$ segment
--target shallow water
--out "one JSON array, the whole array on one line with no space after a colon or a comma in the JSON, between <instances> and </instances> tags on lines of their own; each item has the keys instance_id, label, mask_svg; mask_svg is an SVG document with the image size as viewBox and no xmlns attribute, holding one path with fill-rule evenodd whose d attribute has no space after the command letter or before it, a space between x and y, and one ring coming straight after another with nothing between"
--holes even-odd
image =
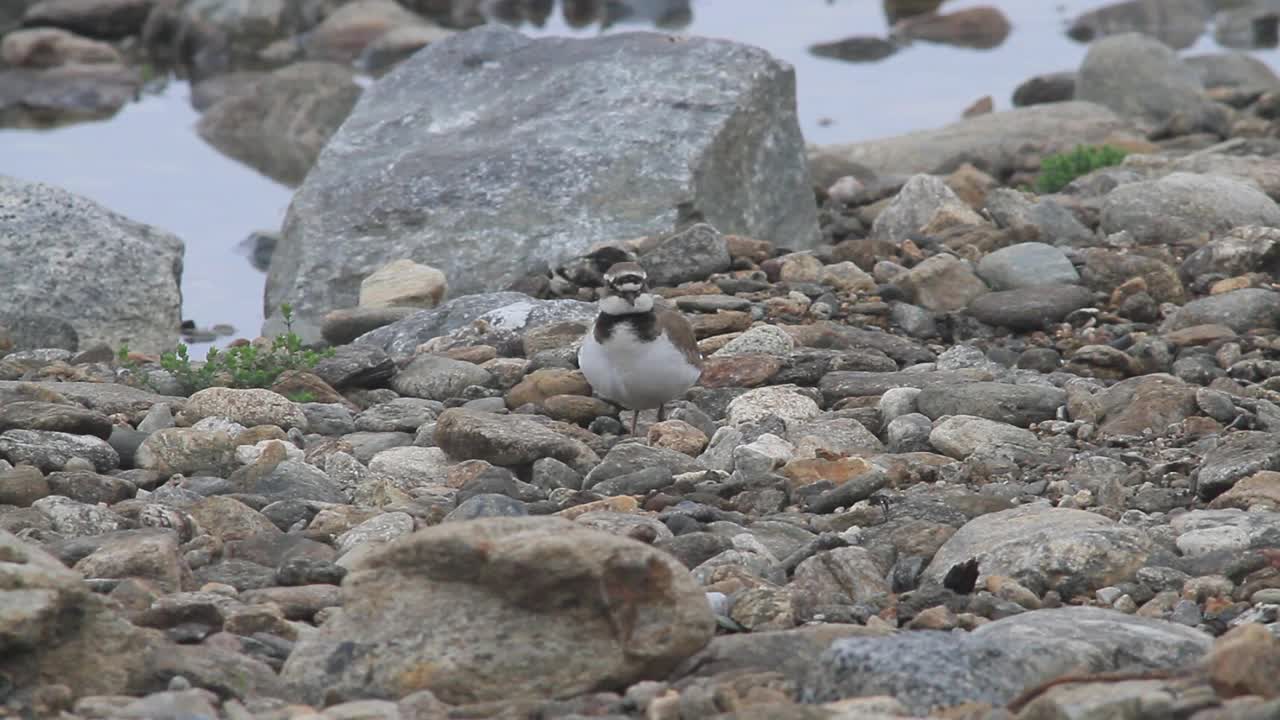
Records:
<instances>
[{"instance_id":1,"label":"shallow water","mask_svg":"<svg viewBox=\"0 0 1280 720\"><path fill-rule=\"evenodd\" d=\"M109 120L47 130L0 130L0 173L54 184L95 200L117 212L173 232L186 242L187 252L183 282L184 316L203 326L230 322L241 334L256 335L261 323L264 274L252 267L239 245L253 230L279 228L293 191L222 155L202 141L193 129L199 115L190 107L188 84L175 80L156 93L145 95ZM851 142L939 126L955 120L967 106L984 95L992 95L997 110L1009 108L1013 88L1033 74L1077 68L1087 47L1066 37L1067 21L1085 11L1107 4L1107 0L954 0L943 5L943 12L989 4L1001 8L1014 27L1001 46L985 51L918 42L877 63L855 63L816 57L807 48L853 35L886 35L888 23L880 0L692 0L692 20L678 32L733 39L763 47L796 67L799 118L807 141L818 143ZM652 28L645 22L620 23L602 31L598 26L572 30L557 12L540 28L521 28L535 35L563 34L577 36ZM1221 49L1205 34L1184 55ZM1280 52L1272 49L1252 53L1280 70Z\"/></svg>"}]
</instances>

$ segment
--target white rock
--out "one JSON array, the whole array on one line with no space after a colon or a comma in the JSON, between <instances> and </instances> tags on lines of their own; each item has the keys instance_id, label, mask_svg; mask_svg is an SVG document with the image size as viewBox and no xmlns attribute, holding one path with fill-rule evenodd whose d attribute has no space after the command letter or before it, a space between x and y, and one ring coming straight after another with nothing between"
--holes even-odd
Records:
<instances>
[{"instance_id":1,"label":"white rock","mask_svg":"<svg viewBox=\"0 0 1280 720\"><path fill-rule=\"evenodd\" d=\"M444 451L437 447L402 446L384 450L373 456L369 463L369 470L386 476L399 489L409 491L415 488L443 484L447 476L448 468L451 464Z\"/></svg>"},{"instance_id":2,"label":"white rock","mask_svg":"<svg viewBox=\"0 0 1280 720\"><path fill-rule=\"evenodd\" d=\"M929 436L929 441L939 452L957 459L964 459L982 447L994 445L1012 445L1028 448L1033 448L1039 445L1038 439L1031 431L981 417L962 415L954 415L936 424Z\"/></svg>"},{"instance_id":3,"label":"white rock","mask_svg":"<svg viewBox=\"0 0 1280 720\"><path fill-rule=\"evenodd\" d=\"M282 447L287 460L304 460L305 454L303 450L290 443L275 439L267 439L252 445L241 445L236 448L235 453L236 461L243 465L248 465L258 460L266 449L274 445L278 445Z\"/></svg>"},{"instance_id":4,"label":"white rock","mask_svg":"<svg viewBox=\"0 0 1280 720\"><path fill-rule=\"evenodd\" d=\"M427 308L434 307L442 302L448 290L447 278L441 270L406 259L400 259L387 264L364 279L361 284L358 303L362 307L405 306Z\"/></svg>"},{"instance_id":5,"label":"white rock","mask_svg":"<svg viewBox=\"0 0 1280 720\"><path fill-rule=\"evenodd\" d=\"M715 352L713 356L721 357L748 354L765 354L786 357L794 350L795 343L793 338L783 330L773 325L758 325L747 330Z\"/></svg>"},{"instance_id":6,"label":"white rock","mask_svg":"<svg viewBox=\"0 0 1280 720\"><path fill-rule=\"evenodd\" d=\"M749 475L767 473L786 464L794 457L795 449L793 444L775 435L766 433L751 443L734 448L733 453L734 469Z\"/></svg>"},{"instance_id":7,"label":"white rock","mask_svg":"<svg viewBox=\"0 0 1280 720\"><path fill-rule=\"evenodd\" d=\"M729 405L727 411L727 418L730 425L735 426L758 421L766 417L773 416L780 418L789 429L793 425L813 418L821 414L821 409L813 399L800 393L795 385L780 385L753 389L734 399Z\"/></svg>"}]
</instances>

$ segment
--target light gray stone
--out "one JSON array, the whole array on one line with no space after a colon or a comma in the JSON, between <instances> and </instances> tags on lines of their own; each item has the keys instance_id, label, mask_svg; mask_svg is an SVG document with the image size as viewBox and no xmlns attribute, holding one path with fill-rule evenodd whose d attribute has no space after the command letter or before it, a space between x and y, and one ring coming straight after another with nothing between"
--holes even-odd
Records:
<instances>
[{"instance_id":1,"label":"light gray stone","mask_svg":"<svg viewBox=\"0 0 1280 720\"><path fill-rule=\"evenodd\" d=\"M301 699L314 704L358 698L397 699L418 690L429 690L446 702L454 704L519 697L572 697L610 683L623 687L644 679L660 679L711 639L715 624L704 593L675 558L642 543L585 527L560 518L485 518L434 526L372 552L356 563L343 583L342 610L317 632L303 637L287 660L281 675Z\"/></svg>"},{"instance_id":2,"label":"light gray stone","mask_svg":"<svg viewBox=\"0 0 1280 720\"><path fill-rule=\"evenodd\" d=\"M459 396L465 388L473 385L488 386L493 379L491 374L476 364L430 354L423 354L416 357L403 369L392 378L391 387L401 394L428 400L442 401Z\"/></svg>"},{"instance_id":3,"label":"light gray stone","mask_svg":"<svg viewBox=\"0 0 1280 720\"><path fill-rule=\"evenodd\" d=\"M939 176L925 174L917 174L910 178L886 208L878 214L871 230L872 239L900 244L911 235L919 232L933 217L940 208L950 204L961 205L962 201Z\"/></svg>"},{"instance_id":4,"label":"light gray stone","mask_svg":"<svg viewBox=\"0 0 1280 720\"><path fill-rule=\"evenodd\" d=\"M387 449L377 453L369 463L369 470L383 474L399 489L407 491L433 485L444 486L450 464L444 451L439 448L408 446Z\"/></svg>"},{"instance_id":5,"label":"light gray stone","mask_svg":"<svg viewBox=\"0 0 1280 720\"><path fill-rule=\"evenodd\" d=\"M1257 472L1280 470L1280 446L1274 433L1255 431L1228 433L1217 446L1207 452L1195 474L1197 491L1202 498L1210 499L1228 490L1239 481Z\"/></svg>"},{"instance_id":6,"label":"light gray stone","mask_svg":"<svg viewBox=\"0 0 1280 720\"><path fill-rule=\"evenodd\" d=\"M1066 393L1058 388L1046 385L1021 385L993 382L979 382L945 386L935 386L924 388L917 397L916 404L921 413L935 420L947 415L968 414L1020 427L1055 418L1058 408L1066 403Z\"/></svg>"},{"instance_id":7,"label":"light gray stone","mask_svg":"<svg viewBox=\"0 0 1280 720\"><path fill-rule=\"evenodd\" d=\"M704 279L714 273L722 272L729 269L731 261L727 242L717 229L705 223L699 223L665 239L655 247L639 257L638 261L645 269L651 286L674 286L684 282Z\"/></svg>"},{"instance_id":8,"label":"light gray stone","mask_svg":"<svg viewBox=\"0 0 1280 720\"><path fill-rule=\"evenodd\" d=\"M1100 104L1153 129L1175 128L1182 133L1204 131L1225 134L1229 118L1225 110L1209 100L1196 73L1180 61L1176 53L1165 44L1139 33L1127 33L1101 39L1091 44L1077 74L1075 98Z\"/></svg>"},{"instance_id":9,"label":"light gray stone","mask_svg":"<svg viewBox=\"0 0 1280 720\"><path fill-rule=\"evenodd\" d=\"M261 425L274 425L284 429L296 428L307 431L307 417L300 407L283 395L270 390L256 388L242 389L222 387L210 387L193 394L177 418L180 424L190 426L205 418L225 418L246 427Z\"/></svg>"},{"instance_id":10,"label":"light gray stone","mask_svg":"<svg viewBox=\"0 0 1280 720\"><path fill-rule=\"evenodd\" d=\"M1165 332L1205 324L1219 324L1224 325L1239 333L1243 333L1260 328L1274 329L1280 321L1280 293L1262 288L1246 288L1193 300L1177 310L1160 328Z\"/></svg>"},{"instance_id":11,"label":"light gray stone","mask_svg":"<svg viewBox=\"0 0 1280 720\"><path fill-rule=\"evenodd\" d=\"M975 298L968 306L967 312L978 320L989 325L1017 330L1036 330L1061 321L1073 311L1090 305L1093 301L1093 294L1089 289L1076 285L1063 285L1059 284L1027 287L988 293Z\"/></svg>"},{"instance_id":12,"label":"light gray stone","mask_svg":"<svg viewBox=\"0 0 1280 720\"><path fill-rule=\"evenodd\" d=\"M1038 197L1010 188L995 188L986 195L986 210L1000 227L1030 226L1035 228L1044 242L1057 246L1088 246L1095 242L1094 234L1070 211L1050 197ZM1142 178L1130 171L1135 181Z\"/></svg>"},{"instance_id":13,"label":"light gray stone","mask_svg":"<svg viewBox=\"0 0 1280 720\"><path fill-rule=\"evenodd\" d=\"M1255 185L1226 177L1176 172L1157 179L1125 184L1108 193L1102 203L1100 225L1102 231L1109 234L1126 230L1139 244L1197 243L1205 233L1222 234L1242 225L1280 226L1280 207Z\"/></svg>"},{"instance_id":14,"label":"light gray stone","mask_svg":"<svg viewBox=\"0 0 1280 720\"><path fill-rule=\"evenodd\" d=\"M135 467L155 471L165 478L177 473L188 475L210 474L224 477L232 472L237 466L234 437L226 432L197 430L193 428L168 428L156 432L147 437L137 449L134 461Z\"/></svg>"},{"instance_id":15,"label":"light gray stone","mask_svg":"<svg viewBox=\"0 0 1280 720\"><path fill-rule=\"evenodd\" d=\"M1044 243L1028 242L1006 247L986 255L978 262L977 273L994 290L1005 290L1037 285L1078 283L1080 279L1078 272L1062 250Z\"/></svg>"},{"instance_id":16,"label":"light gray stone","mask_svg":"<svg viewBox=\"0 0 1280 720\"><path fill-rule=\"evenodd\" d=\"M1188 557L1196 557L1224 551L1243 554L1251 550L1275 547L1275 538L1280 531L1280 513L1269 511L1225 509L1221 510L1194 510L1174 516L1171 522L1171 526L1176 536L1175 542L1179 552Z\"/></svg>"},{"instance_id":17,"label":"light gray stone","mask_svg":"<svg viewBox=\"0 0 1280 720\"><path fill-rule=\"evenodd\" d=\"M978 516L964 525L940 548L922 574L922 582L941 582L953 565L977 558L980 587L986 577L999 575L1014 578L1025 584L1050 585L1039 588L1039 593L1055 588L1068 597L1129 579L1146 561L1153 551L1153 543L1145 529L1120 524L1101 515L1080 510L1029 505Z\"/></svg>"},{"instance_id":18,"label":"light gray stone","mask_svg":"<svg viewBox=\"0 0 1280 720\"><path fill-rule=\"evenodd\" d=\"M127 343L131 349L154 353L174 348L181 320L181 282L184 248L182 241L165 231L130 220L88 200L55 187L0 175L0 247L0 254L7 259L5 267L6 282L0 283L0 307L45 315L67 321L76 329L82 347L101 342L115 348Z\"/></svg>"},{"instance_id":19,"label":"light gray stone","mask_svg":"<svg viewBox=\"0 0 1280 720\"><path fill-rule=\"evenodd\" d=\"M957 414L948 417L935 425L930 434L929 441L939 452L957 459L963 459L984 448L1003 445L1011 445L1023 448L1036 448L1040 443L1033 432L1009 424L971 415Z\"/></svg>"},{"instance_id":20,"label":"light gray stone","mask_svg":"<svg viewBox=\"0 0 1280 720\"><path fill-rule=\"evenodd\" d=\"M268 277L267 306L292 301L303 337L317 337L319 317L331 309L355 305L360 279L394 258L426 258L446 273L456 295L496 290L538 267L550 267L586 250L592 243L673 231L695 217L721 230L808 247L818 243L817 220L795 108L793 69L755 48L718 40L690 37L675 43L662 34L628 33L589 39L543 38L534 40L495 24L434 41L365 91L347 121L332 138L292 202ZM279 315L271 316L265 331L279 329Z\"/></svg>"},{"instance_id":21,"label":"light gray stone","mask_svg":"<svg viewBox=\"0 0 1280 720\"><path fill-rule=\"evenodd\" d=\"M0 433L0 455L16 465L24 463L33 465L45 472L63 470L72 459L80 458L89 461L97 472L113 471L119 464L119 456L115 449L104 440L96 436L78 435L54 431L13 429Z\"/></svg>"},{"instance_id":22,"label":"light gray stone","mask_svg":"<svg viewBox=\"0 0 1280 720\"><path fill-rule=\"evenodd\" d=\"M1003 706L1025 690L1062 675L1074 674L1082 668L1101 673L1139 668L1172 670L1198 661L1213 641L1207 633L1168 622L1092 607L1067 607L1020 614L981 626L971 633L954 634L932 631L903 633L881 638L852 637L838 640L818 659L800 685L800 700L811 703L866 696L894 696L915 715L926 715L935 710L968 702Z\"/></svg>"},{"instance_id":23,"label":"light gray stone","mask_svg":"<svg viewBox=\"0 0 1280 720\"><path fill-rule=\"evenodd\" d=\"M414 313L402 319L359 336L355 342L377 346L389 353L404 355L411 353L420 344L463 327L488 312L520 302L533 302L533 298L519 292L493 292L466 296L453 299L435 308Z\"/></svg>"},{"instance_id":24,"label":"light gray stone","mask_svg":"<svg viewBox=\"0 0 1280 720\"><path fill-rule=\"evenodd\" d=\"M584 474L601 462L594 451L584 443L556 432L529 418L512 415L501 415L458 408L451 408L442 413L433 430L435 444L455 460L482 459L497 465L525 465L545 457L552 457L568 465L576 471Z\"/></svg>"},{"instance_id":25,"label":"light gray stone","mask_svg":"<svg viewBox=\"0 0 1280 720\"><path fill-rule=\"evenodd\" d=\"M1206 88L1227 87L1253 89L1273 89L1280 88L1280 77L1267 63L1255 56L1241 52L1218 52L1184 57L1182 62L1193 70Z\"/></svg>"}]
</instances>

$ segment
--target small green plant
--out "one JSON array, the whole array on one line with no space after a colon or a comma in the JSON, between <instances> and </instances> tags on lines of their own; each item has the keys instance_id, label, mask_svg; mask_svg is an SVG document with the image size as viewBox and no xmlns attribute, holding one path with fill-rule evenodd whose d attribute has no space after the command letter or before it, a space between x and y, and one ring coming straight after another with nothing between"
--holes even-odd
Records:
<instances>
[{"instance_id":1,"label":"small green plant","mask_svg":"<svg viewBox=\"0 0 1280 720\"><path fill-rule=\"evenodd\" d=\"M286 394L286 397L293 402L302 404L315 402L317 398L314 393L309 390L303 389L290 392Z\"/></svg>"},{"instance_id":2,"label":"small green plant","mask_svg":"<svg viewBox=\"0 0 1280 720\"><path fill-rule=\"evenodd\" d=\"M251 345L241 345L222 350L210 348L203 363L193 362L187 345L179 343L174 350L162 353L159 365L174 377L188 394L213 386L224 386L240 388L270 388L282 373L291 370L311 369L321 358L333 356L334 350L317 351L303 348L302 340L292 329L293 313L289 303L280 306L288 331L275 337L267 348ZM122 366L131 367L127 346L122 346L117 355ZM304 390L294 394L311 396ZM311 400L297 400L304 403Z\"/></svg>"},{"instance_id":3,"label":"small green plant","mask_svg":"<svg viewBox=\"0 0 1280 720\"><path fill-rule=\"evenodd\" d=\"M1060 190L1076 178L1101 168L1119 164L1127 155L1126 151L1110 145L1092 146L1079 145L1072 150L1047 156L1042 160L1040 173L1037 178L1036 188L1039 193L1053 193Z\"/></svg>"}]
</instances>

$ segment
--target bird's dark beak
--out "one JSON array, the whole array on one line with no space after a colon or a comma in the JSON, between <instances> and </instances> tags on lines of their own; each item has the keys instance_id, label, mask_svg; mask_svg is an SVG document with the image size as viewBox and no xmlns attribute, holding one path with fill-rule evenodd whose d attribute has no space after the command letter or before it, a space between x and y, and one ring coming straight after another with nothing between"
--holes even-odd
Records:
<instances>
[{"instance_id":1,"label":"bird's dark beak","mask_svg":"<svg viewBox=\"0 0 1280 720\"><path fill-rule=\"evenodd\" d=\"M626 300L630 305L634 305L639 295L639 291L619 291L619 296Z\"/></svg>"}]
</instances>

